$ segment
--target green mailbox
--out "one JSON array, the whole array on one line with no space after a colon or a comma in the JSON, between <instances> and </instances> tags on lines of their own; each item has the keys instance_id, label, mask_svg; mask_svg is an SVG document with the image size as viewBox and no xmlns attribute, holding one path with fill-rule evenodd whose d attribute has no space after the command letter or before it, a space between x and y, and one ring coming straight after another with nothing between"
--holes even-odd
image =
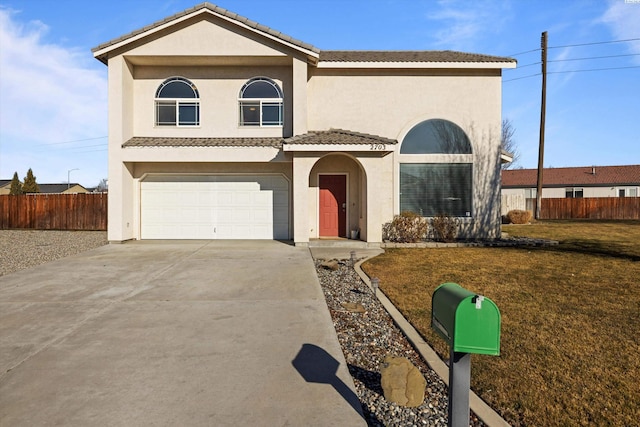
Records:
<instances>
[{"instance_id":1,"label":"green mailbox","mask_svg":"<svg viewBox=\"0 0 640 427\"><path fill-rule=\"evenodd\" d=\"M432 326L440 336L446 340L452 351L456 352L492 355L500 355L500 332L501 320L500 313L495 303L488 298L476 294L454 283L444 283L435 290L432 296Z\"/></svg>"}]
</instances>

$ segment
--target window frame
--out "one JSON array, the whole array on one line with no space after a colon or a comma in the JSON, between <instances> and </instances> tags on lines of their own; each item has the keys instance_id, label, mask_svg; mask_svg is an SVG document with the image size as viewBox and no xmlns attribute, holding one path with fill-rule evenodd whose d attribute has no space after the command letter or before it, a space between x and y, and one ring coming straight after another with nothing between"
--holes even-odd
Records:
<instances>
[{"instance_id":1,"label":"window frame","mask_svg":"<svg viewBox=\"0 0 640 427\"><path fill-rule=\"evenodd\" d=\"M242 128L261 128L266 127L271 128L284 127L284 95L278 84L272 79L265 77L253 77L244 83L239 93L238 100L238 126ZM265 97L244 97L245 92L251 85L262 82L267 83L275 90L278 97L267 98ZM245 118L245 113L244 108L251 108L252 106L258 109L258 116L257 121L248 122ZM274 105L277 109L278 121L273 121L265 120L265 107L273 107Z\"/></svg>"},{"instance_id":2,"label":"window frame","mask_svg":"<svg viewBox=\"0 0 640 427\"><path fill-rule=\"evenodd\" d=\"M172 127L182 127L195 128L200 127L200 101L199 92L195 84L188 79L180 76L174 76L166 79L159 85L156 91L154 101L154 126L163 128ZM193 92L194 97L161 97L162 90L174 82L179 82L189 86ZM173 121L162 122L160 116L161 106L164 106L167 111L171 111L168 107L173 107ZM181 120L181 109L188 107L193 110L193 114L196 120ZM189 115L183 111L182 115Z\"/></svg>"},{"instance_id":3,"label":"window frame","mask_svg":"<svg viewBox=\"0 0 640 427\"><path fill-rule=\"evenodd\" d=\"M438 165L443 169L440 174L465 174L468 180L465 184L466 188L441 188L434 191L435 186L431 187L424 186L422 191L423 195L434 195L445 190L454 191L458 194L462 194L462 205L459 210L451 209L437 213L432 209L422 210L416 213L427 218L440 214L446 214L465 222L473 219L476 212L475 188L476 182L475 175L476 167L473 142L464 129L451 120L432 118L415 123L405 134L396 151L397 158L396 167L397 186L396 207L399 213L409 204L403 194L403 184L402 169L407 165ZM415 133L411 132L418 127L429 121L434 121L438 126L451 124L457 128L455 132L460 131L465 143L458 146L457 152L451 152L446 144L441 144L443 152L433 152L433 148L428 148L423 152L416 152L415 142L410 142L413 146L409 152L402 150L406 137ZM446 204L441 200L437 203L427 197L424 201L419 202L423 207L433 203L437 207ZM454 168L460 168L464 165L469 169L465 172L456 172ZM429 172L425 172L424 177L418 179L425 179Z\"/></svg>"},{"instance_id":4,"label":"window frame","mask_svg":"<svg viewBox=\"0 0 640 427\"><path fill-rule=\"evenodd\" d=\"M569 187L565 188L565 198L584 198L584 188L580 187Z\"/></svg>"}]
</instances>

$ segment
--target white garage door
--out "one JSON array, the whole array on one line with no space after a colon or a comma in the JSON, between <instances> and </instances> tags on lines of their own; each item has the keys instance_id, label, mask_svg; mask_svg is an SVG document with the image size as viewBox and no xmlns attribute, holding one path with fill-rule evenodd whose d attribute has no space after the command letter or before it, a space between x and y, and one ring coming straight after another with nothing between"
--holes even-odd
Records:
<instances>
[{"instance_id":1,"label":"white garage door","mask_svg":"<svg viewBox=\"0 0 640 427\"><path fill-rule=\"evenodd\" d=\"M283 175L217 175L215 176L150 176L141 182L141 239L289 239L289 187L288 182Z\"/></svg>"}]
</instances>

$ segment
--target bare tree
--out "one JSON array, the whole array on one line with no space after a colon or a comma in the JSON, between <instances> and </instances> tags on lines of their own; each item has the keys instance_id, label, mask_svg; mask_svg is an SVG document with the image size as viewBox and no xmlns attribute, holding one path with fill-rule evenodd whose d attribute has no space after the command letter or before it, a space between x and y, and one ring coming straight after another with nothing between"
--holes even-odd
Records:
<instances>
[{"instance_id":1,"label":"bare tree","mask_svg":"<svg viewBox=\"0 0 640 427\"><path fill-rule=\"evenodd\" d=\"M516 142L514 138L515 130L512 123L509 119L503 119L501 129L501 148L512 156L513 160L509 163L502 163L502 169L508 169L517 166L520 158L520 152Z\"/></svg>"}]
</instances>

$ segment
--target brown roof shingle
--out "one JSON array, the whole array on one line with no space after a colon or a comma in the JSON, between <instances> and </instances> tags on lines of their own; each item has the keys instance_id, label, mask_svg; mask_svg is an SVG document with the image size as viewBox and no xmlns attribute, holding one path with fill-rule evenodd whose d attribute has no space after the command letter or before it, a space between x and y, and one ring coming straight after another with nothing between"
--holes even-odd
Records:
<instances>
[{"instance_id":1,"label":"brown roof shingle","mask_svg":"<svg viewBox=\"0 0 640 427\"><path fill-rule=\"evenodd\" d=\"M393 144L397 144L396 140L386 138L379 136L339 129L331 129L326 131L311 131L305 134L300 135L288 138L284 140L286 144L308 144L331 145L362 145L374 143Z\"/></svg>"},{"instance_id":2,"label":"brown roof shingle","mask_svg":"<svg viewBox=\"0 0 640 427\"><path fill-rule=\"evenodd\" d=\"M320 52L319 62L439 62L462 63L479 63L516 62L516 60L511 58L446 50L442 51L340 51L323 51Z\"/></svg>"},{"instance_id":3,"label":"brown roof shingle","mask_svg":"<svg viewBox=\"0 0 640 427\"><path fill-rule=\"evenodd\" d=\"M278 137L252 138L231 137L193 138L165 137L134 137L126 141L122 146L123 148L140 147L256 147L281 148L283 139Z\"/></svg>"},{"instance_id":4,"label":"brown roof shingle","mask_svg":"<svg viewBox=\"0 0 640 427\"><path fill-rule=\"evenodd\" d=\"M580 186L619 185L640 185L640 165L626 165L624 166L599 166L581 167L547 168L543 169L543 186L547 187ZM514 170L502 170L502 186L507 188L510 187L535 187L537 184L537 169L514 169Z\"/></svg>"}]
</instances>

